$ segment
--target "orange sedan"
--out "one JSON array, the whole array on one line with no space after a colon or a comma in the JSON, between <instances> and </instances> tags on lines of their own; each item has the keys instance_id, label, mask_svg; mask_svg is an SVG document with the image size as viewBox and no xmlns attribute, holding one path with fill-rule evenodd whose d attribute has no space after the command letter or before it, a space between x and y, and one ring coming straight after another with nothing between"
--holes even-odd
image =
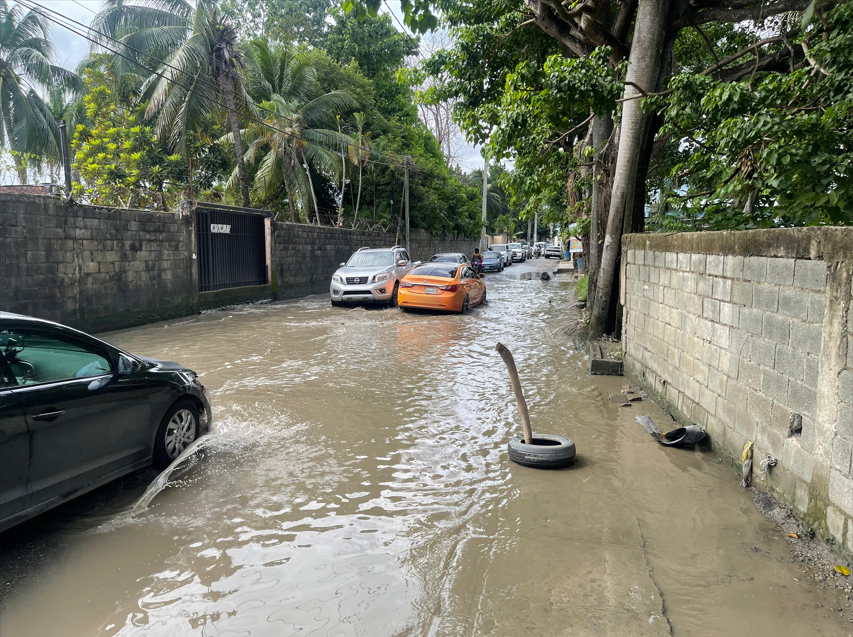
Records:
<instances>
[{"instance_id":1,"label":"orange sedan","mask_svg":"<svg viewBox=\"0 0 853 637\"><path fill-rule=\"evenodd\" d=\"M446 262L428 262L415 267L401 280L398 296L398 305L402 308L417 308L452 311L465 314L469 308L480 304L486 301L486 285L482 279L483 275L477 275L469 265Z\"/></svg>"}]
</instances>

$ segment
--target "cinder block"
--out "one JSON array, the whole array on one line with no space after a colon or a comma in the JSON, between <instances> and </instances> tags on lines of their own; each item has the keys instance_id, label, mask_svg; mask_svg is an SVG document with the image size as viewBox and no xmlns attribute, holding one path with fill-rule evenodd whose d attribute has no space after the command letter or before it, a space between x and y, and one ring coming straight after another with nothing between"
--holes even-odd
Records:
<instances>
[{"instance_id":1,"label":"cinder block","mask_svg":"<svg viewBox=\"0 0 853 637\"><path fill-rule=\"evenodd\" d=\"M730 327L720 324L714 324L711 342L716 345L722 348L728 348L730 344Z\"/></svg>"},{"instance_id":2,"label":"cinder block","mask_svg":"<svg viewBox=\"0 0 853 637\"><path fill-rule=\"evenodd\" d=\"M723 275L723 255L716 255L710 254L706 256L706 266L705 271L708 275L719 276Z\"/></svg>"},{"instance_id":3,"label":"cinder block","mask_svg":"<svg viewBox=\"0 0 853 637\"><path fill-rule=\"evenodd\" d=\"M775 370L780 373L792 379L799 381L803 381L804 367L804 355L799 351L789 347L779 346L776 349Z\"/></svg>"},{"instance_id":4,"label":"cinder block","mask_svg":"<svg viewBox=\"0 0 853 637\"><path fill-rule=\"evenodd\" d=\"M788 345L790 337L790 319L769 312L764 314L763 321L763 328L762 333L764 337L774 341L783 345Z\"/></svg>"},{"instance_id":5,"label":"cinder block","mask_svg":"<svg viewBox=\"0 0 853 637\"><path fill-rule=\"evenodd\" d=\"M772 343L756 336L750 336L748 340L748 348L745 353L751 361L758 363L769 369L774 369L776 346Z\"/></svg>"},{"instance_id":6,"label":"cinder block","mask_svg":"<svg viewBox=\"0 0 853 637\"><path fill-rule=\"evenodd\" d=\"M703 301L703 310L702 315L707 319L718 323L720 319L720 303L718 300L705 298Z\"/></svg>"},{"instance_id":7,"label":"cinder block","mask_svg":"<svg viewBox=\"0 0 853 637\"><path fill-rule=\"evenodd\" d=\"M786 444L781 459L784 466L808 483L810 484L814 466L814 460L811 454L802 449L798 442L794 439L789 439Z\"/></svg>"},{"instance_id":8,"label":"cinder block","mask_svg":"<svg viewBox=\"0 0 853 637\"><path fill-rule=\"evenodd\" d=\"M836 429L836 434L847 440L853 441L853 406L842 404L838 404L838 419Z\"/></svg>"},{"instance_id":9,"label":"cinder block","mask_svg":"<svg viewBox=\"0 0 853 637\"><path fill-rule=\"evenodd\" d=\"M677 253L673 252L665 252L665 260L666 268L673 270L677 270L678 257Z\"/></svg>"},{"instance_id":10,"label":"cinder block","mask_svg":"<svg viewBox=\"0 0 853 637\"><path fill-rule=\"evenodd\" d=\"M840 508L848 515L853 516L853 479L835 470L830 471L829 490L829 498L831 502Z\"/></svg>"},{"instance_id":11,"label":"cinder block","mask_svg":"<svg viewBox=\"0 0 853 637\"><path fill-rule=\"evenodd\" d=\"M784 315L802 320L807 320L809 313L809 294L801 290L790 288L781 288L779 292L779 312Z\"/></svg>"},{"instance_id":12,"label":"cinder block","mask_svg":"<svg viewBox=\"0 0 853 637\"><path fill-rule=\"evenodd\" d=\"M804 381L807 386L815 389L818 383L820 370L820 364L819 357L811 355L805 355L804 360Z\"/></svg>"},{"instance_id":13,"label":"cinder block","mask_svg":"<svg viewBox=\"0 0 853 637\"><path fill-rule=\"evenodd\" d=\"M743 278L750 281L762 282L766 281L767 265L768 258L764 257L751 257L745 257L744 264Z\"/></svg>"},{"instance_id":14,"label":"cinder block","mask_svg":"<svg viewBox=\"0 0 853 637\"><path fill-rule=\"evenodd\" d=\"M713 290L712 294L714 298L724 301L730 301L732 296L732 280L721 278L713 278Z\"/></svg>"},{"instance_id":15,"label":"cinder block","mask_svg":"<svg viewBox=\"0 0 853 637\"><path fill-rule=\"evenodd\" d=\"M739 310L738 306L728 303L722 302L720 305L720 316L719 318L720 322L733 327L738 327L739 319Z\"/></svg>"},{"instance_id":16,"label":"cinder block","mask_svg":"<svg viewBox=\"0 0 853 637\"><path fill-rule=\"evenodd\" d=\"M824 261L798 259L795 264L794 283L796 287L819 291L824 291L826 287L826 265Z\"/></svg>"},{"instance_id":17,"label":"cinder block","mask_svg":"<svg viewBox=\"0 0 853 637\"><path fill-rule=\"evenodd\" d=\"M808 317L808 321L814 323L823 323L826 303L825 294L813 293L809 295Z\"/></svg>"},{"instance_id":18,"label":"cinder block","mask_svg":"<svg viewBox=\"0 0 853 637\"><path fill-rule=\"evenodd\" d=\"M762 369L758 364L742 358L739 363L739 368L738 379L743 385L757 390L761 390Z\"/></svg>"},{"instance_id":19,"label":"cinder block","mask_svg":"<svg viewBox=\"0 0 853 637\"><path fill-rule=\"evenodd\" d=\"M850 475L851 463L851 457L853 457L853 441L837 436L833 439L832 450L832 466L839 471L846 475Z\"/></svg>"},{"instance_id":20,"label":"cinder block","mask_svg":"<svg viewBox=\"0 0 853 637\"><path fill-rule=\"evenodd\" d=\"M788 399L788 379L784 376L774 371L766 369L762 373L761 390L765 395L777 401L785 403Z\"/></svg>"},{"instance_id":21,"label":"cinder block","mask_svg":"<svg viewBox=\"0 0 853 637\"><path fill-rule=\"evenodd\" d=\"M803 514L807 511L809 502L809 489L808 484L798 480L796 484L794 504L796 510Z\"/></svg>"},{"instance_id":22,"label":"cinder block","mask_svg":"<svg viewBox=\"0 0 853 637\"><path fill-rule=\"evenodd\" d=\"M704 274L705 272L706 254L691 254L691 271L697 273Z\"/></svg>"},{"instance_id":23,"label":"cinder block","mask_svg":"<svg viewBox=\"0 0 853 637\"><path fill-rule=\"evenodd\" d=\"M833 506L828 506L826 510L826 519L827 527L831 535L841 542L844 529L845 516Z\"/></svg>"},{"instance_id":24,"label":"cinder block","mask_svg":"<svg viewBox=\"0 0 853 637\"><path fill-rule=\"evenodd\" d=\"M788 400L787 404L794 412L803 414L809 417L815 417L817 409L817 395L815 390L808 387L801 383L794 381L790 381L789 387Z\"/></svg>"},{"instance_id":25,"label":"cinder block","mask_svg":"<svg viewBox=\"0 0 853 637\"><path fill-rule=\"evenodd\" d=\"M691 274L691 276L695 277L695 290L697 294L706 297L712 296L712 289L713 291L712 282L713 284L712 277L700 274Z\"/></svg>"},{"instance_id":26,"label":"cinder block","mask_svg":"<svg viewBox=\"0 0 853 637\"><path fill-rule=\"evenodd\" d=\"M810 324L797 321L792 321L791 340L791 345L807 353L819 355L821 350L822 332L822 326L818 324Z\"/></svg>"},{"instance_id":27,"label":"cinder block","mask_svg":"<svg viewBox=\"0 0 853 637\"><path fill-rule=\"evenodd\" d=\"M754 284L750 282L738 281L733 281L732 286L732 294L731 298L732 302L745 307L753 307L753 300Z\"/></svg>"},{"instance_id":28,"label":"cinder block","mask_svg":"<svg viewBox=\"0 0 853 637\"><path fill-rule=\"evenodd\" d=\"M774 286L760 284L756 284L754 289L753 302L753 307L774 313L778 311L779 288Z\"/></svg>"},{"instance_id":29,"label":"cinder block","mask_svg":"<svg viewBox=\"0 0 853 637\"><path fill-rule=\"evenodd\" d=\"M690 271L691 261L691 255L688 253L677 253L677 269L684 272Z\"/></svg>"},{"instance_id":30,"label":"cinder block","mask_svg":"<svg viewBox=\"0 0 853 637\"><path fill-rule=\"evenodd\" d=\"M786 258L769 258L767 262L767 270L766 281L777 285L788 286L793 283L795 260Z\"/></svg>"},{"instance_id":31,"label":"cinder block","mask_svg":"<svg viewBox=\"0 0 853 637\"><path fill-rule=\"evenodd\" d=\"M723 275L731 279L739 279L743 277L744 257L728 255L724 259Z\"/></svg>"},{"instance_id":32,"label":"cinder block","mask_svg":"<svg viewBox=\"0 0 853 637\"><path fill-rule=\"evenodd\" d=\"M739 329L749 333L759 335L762 333L763 325L763 312L759 310L746 307L741 307L739 313Z\"/></svg>"}]
</instances>

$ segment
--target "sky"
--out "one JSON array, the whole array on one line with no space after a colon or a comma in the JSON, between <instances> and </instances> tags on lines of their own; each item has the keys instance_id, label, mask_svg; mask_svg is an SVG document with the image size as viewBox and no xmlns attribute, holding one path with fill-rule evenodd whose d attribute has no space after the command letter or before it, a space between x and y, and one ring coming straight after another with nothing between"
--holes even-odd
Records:
<instances>
[{"instance_id":1,"label":"sky","mask_svg":"<svg viewBox=\"0 0 853 637\"><path fill-rule=\"evenodd\" d=\"M81 59L89 52L89 42L82 37L72 33L61 26L54 25L54 43L57 51L58 61L62 66L74 70ZM41 4L58 12L70 19L88 25L94 15L100 8L102 0L36 0ZM467 172L482 168L483 160L479 147L467 144L460 151L459 163L461 168ZM402 23L402 14L399 0L388 0L388 5ZM402 30L398 22L392 19L395 28ZM387 7L383 7L383 12L388 12Z\"/></svg>"}]
</instances>

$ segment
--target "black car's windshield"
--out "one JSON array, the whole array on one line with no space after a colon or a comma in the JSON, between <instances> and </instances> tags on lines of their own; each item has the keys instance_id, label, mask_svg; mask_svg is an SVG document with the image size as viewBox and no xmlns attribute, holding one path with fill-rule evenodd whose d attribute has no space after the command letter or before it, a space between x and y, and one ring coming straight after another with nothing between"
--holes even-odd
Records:
<instances>
[{"instance_id":1,"label":"black car's windshield","mask_svg":"<svg viewBox=\"0 0 853 637\"><path fill-rule=\"evenodd\" d=\"M499 258L500 254L497 252L491 251L487 251L483 253L483 258L486 259L494 259Z\"/></svg>"},{"instance_id":2,"label":"black car's windshield","mask_svg":"<svg viewBox=\"0 0 853 637\"><path fill-rule=\"evenodd\" d=\"M419 266L411 271L409 277L423 276L449 278L455 278L458 267L450 264L441 265L439 261L431 264Z\"/></svg>"},{"instance_id":3,"label":"black car's windshield","mask_svg":"<svg viewBox=\"0 0 853 637\"><path fill-rule=\"evenodd\" d=\"M358 252L353 255L347 263L347 267L366 267L389 266L394 265L394 254L391 252L368 252Z\"/></svg>"}]
</instances>

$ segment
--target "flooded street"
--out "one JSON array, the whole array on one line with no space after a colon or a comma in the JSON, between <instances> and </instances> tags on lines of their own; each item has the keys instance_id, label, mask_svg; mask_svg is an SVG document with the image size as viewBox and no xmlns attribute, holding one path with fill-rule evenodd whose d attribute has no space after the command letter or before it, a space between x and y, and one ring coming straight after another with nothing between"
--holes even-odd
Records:
<instances>
[{"instance_id":1,"label":"flooded street","mask_svg":"<svg viewBox=\"0 0 853 637\"><path fill-rule=\"evenodd\" d=\"M705 451L658 447L633 417L646 412L665 428L663 414L648 401L621 409L607 401L625 379L588 376L585 354L574 351L562 330L573 320L572 280L539 281L537 273L557 264L539 259L488 277L489 304L463 316L329 307L328 297L222 311L105 335L104 339L137 354L182 362L198 371L213 397L214 431L198 459L179 469L146 508L129 513L157 473L139 472L2 534L0 632L3 637L182 635L275 637L406 636L766 635L795 636L850 635L852 626L836 611L844 604L837 593L818 590L790 559L786 537L752 505L752 493L740 488L732 470ZM514 352L535 431L570 436L577 444L578 460L572 468L548 472L509 463L505 443L521 429L507 372L493 346L500 340Z\"/></svg>"}]
</instances>

